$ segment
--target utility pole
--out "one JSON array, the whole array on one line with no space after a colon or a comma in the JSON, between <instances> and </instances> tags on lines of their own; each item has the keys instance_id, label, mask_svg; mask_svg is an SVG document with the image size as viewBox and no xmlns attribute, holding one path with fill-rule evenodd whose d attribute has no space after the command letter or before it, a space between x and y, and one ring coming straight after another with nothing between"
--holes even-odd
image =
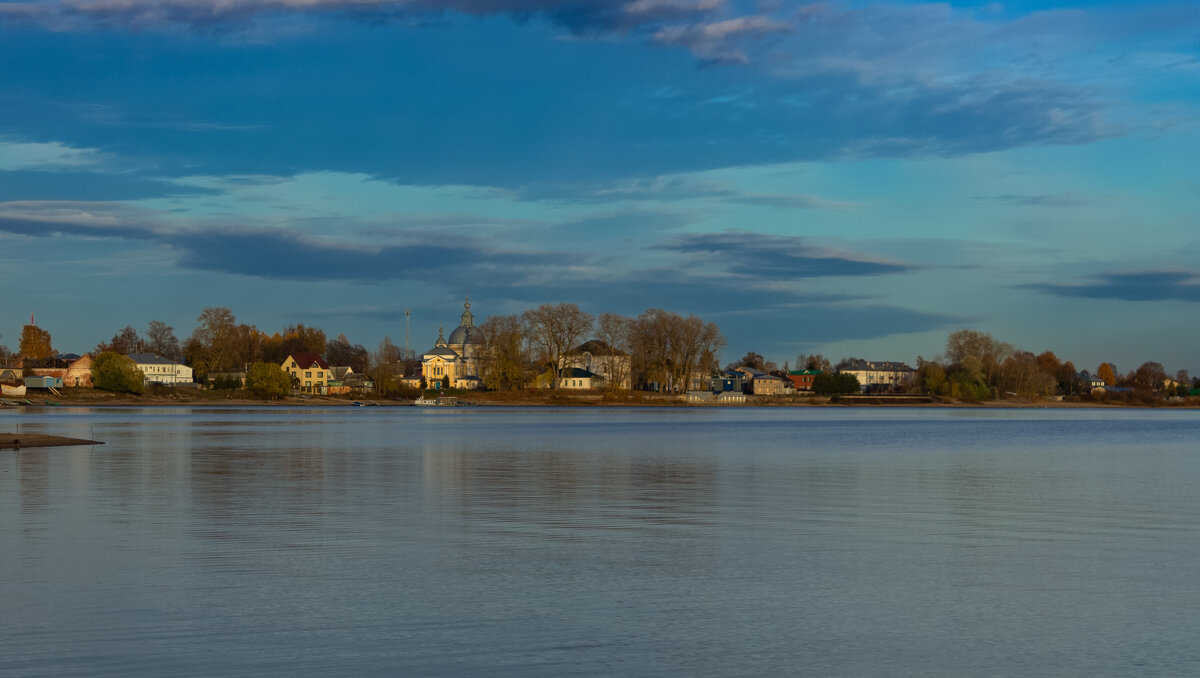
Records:
<instances>
[{"instance_id":1,"label":"utility pole","mask_svg":"<svg viewBox=\"0 0 1200 678\"><path fill-rule=\"evenodd\" d=\"M410 355L410 310L405 308L404 314L406 322L405 347L405 359L407 360Z\"/></svg>"}]
</instances>

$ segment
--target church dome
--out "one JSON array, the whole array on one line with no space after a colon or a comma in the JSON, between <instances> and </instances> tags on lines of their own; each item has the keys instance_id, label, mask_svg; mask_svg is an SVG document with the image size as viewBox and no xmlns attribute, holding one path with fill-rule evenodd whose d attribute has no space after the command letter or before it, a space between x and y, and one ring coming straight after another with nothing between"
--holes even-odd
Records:
<instances>
[{"instance_id":1,"label":"church dome","mask_svg":"<svg viewBox=\"0 0 1200 678\"><path fill-rule=\"evenodd\" d=\"M464 311L461 317L461 324L452 331L450 335L447 343L451 345L481 345L485 343L485 338L482 332L478 328L473 325L473 316L470 310L469 298L464 305Z\"/></svg>"}]
</instances>

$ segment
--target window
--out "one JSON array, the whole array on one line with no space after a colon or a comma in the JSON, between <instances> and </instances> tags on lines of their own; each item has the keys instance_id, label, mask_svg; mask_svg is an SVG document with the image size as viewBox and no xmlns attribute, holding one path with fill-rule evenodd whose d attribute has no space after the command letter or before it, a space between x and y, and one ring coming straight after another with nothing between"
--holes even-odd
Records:
<instances>
[{"instance_id":1,"label":"window","mask_svg":"<svg viewBox=\"0 0 1200 678\"><path fill-rule=\"evenodd\" d=\"M310 378L312 377L312 372L310 371L306 371L305 373L305 377Z\"/></svg>"}]
</instances>

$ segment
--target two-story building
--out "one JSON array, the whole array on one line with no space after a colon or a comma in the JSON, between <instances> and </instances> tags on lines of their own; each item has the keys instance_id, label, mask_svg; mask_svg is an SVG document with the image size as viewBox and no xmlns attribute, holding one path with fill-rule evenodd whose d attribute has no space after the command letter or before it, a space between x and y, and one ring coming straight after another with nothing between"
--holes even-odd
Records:
<instances>
[{"instance_id":1,"label":"two-story building","mask_svg":"<svg viewBox=\"0 0 1200 678\"><path fill-rule=\"evenodd\" d=\"M293 378L294 388L303 393L318 394L326 394L329 382L332 378L332 369L319 354L311 352L298 352L290 355L280 367Z\"/></svg>"},{"instance_id":2,"label":"two-story building","mask_svg":"<svg viewBox=\"0 0 1200 678\"><path fill-rule=\"evenodd\" d=\"M144 375L144 381L146 385L154 383L170 385L183 384L191 384L193 380L193 369L188 366L178 363L152 353L132 353L127 356L134 361L135 365Z\"/></svg>"},{"instance_id":3,"label":"two-story building","mask_svg":"<svg viewBox=\"0 0 1200 678\"><path fill-rule=\"evenodd\" d=\"M839 368L839 373L855 375L864 392L893 391L909 385L916 378L916 370L901 362L881 361L871 361L856 359Z\"/></svg>"}]
</instances>

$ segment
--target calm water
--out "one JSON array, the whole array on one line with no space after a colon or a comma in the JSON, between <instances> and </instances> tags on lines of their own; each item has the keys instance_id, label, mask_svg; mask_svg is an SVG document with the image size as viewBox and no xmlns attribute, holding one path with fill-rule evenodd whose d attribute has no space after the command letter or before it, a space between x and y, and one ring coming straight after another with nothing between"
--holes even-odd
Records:
<instances>
[{"instance_id":1,"label":"calm water","mask_svg":"<svg viewBox=\"0 0 1200 678\"><path fill-rule=\"evenodd\" d=\"M104 439L107 446L0 451L0 675L493 676L1181 676L1200 672L1200 412L1151 411L775 409L577 410L359 408L331 410L56 409L39 414L0 412L0 428Z\"/></svg>"}]
</instances>

